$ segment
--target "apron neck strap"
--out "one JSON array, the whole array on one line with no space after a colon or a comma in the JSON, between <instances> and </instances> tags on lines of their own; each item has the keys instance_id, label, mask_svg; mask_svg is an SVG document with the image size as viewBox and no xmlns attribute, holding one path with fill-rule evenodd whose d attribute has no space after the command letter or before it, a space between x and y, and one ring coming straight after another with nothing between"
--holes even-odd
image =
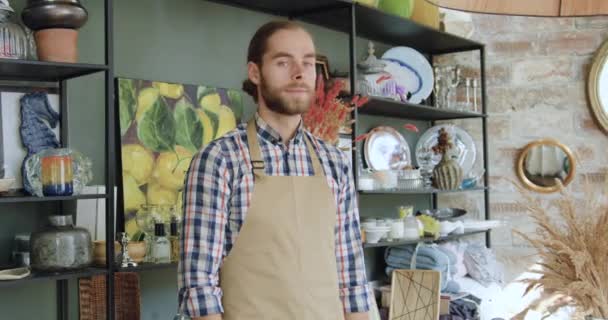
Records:
<instances>
[{"instance_id":1,"label":"apron neck strap","mask_svg":"<svg viewBox=\"0 0 608 320\"><path fill-rule=\"evenodd\" d=\"M309 155L310 155L312 161L314 173L315 176L324 176L321 165L320 160L317 155L307 134L304 133L304 139L306 143Z\"/></svg>"},{"instance_id":2,"label":"apron neck strap","mask_svg":"<svg viewBox=\"0 0 608 320\"><path fill-rule=\"evenodd\" d=\"M247 132L248 144L250 155L252 167L254 174L265 175L265 166L261 153L257 136L257 130L255 121L255 117L248 122L247 127Z\"/></svg>"},{"instance_id":3,"label":"apron neck strap","mask_svg":"<svg viewBox=\"0 0 608 320\"><path fill-rule=\"evenodd\" d=\"M265 175L265 165L261 153L257 136L257 129L256 125L255 118L252 118L247 125L247 132L248 144L251 160L252 168L254 172L259 175ZM323 176L322 166L316 152L315 151L308 135L304 134L304 139L306 143L307 149L312 161L313 168L315 176Z\"/></svg>"}]
</instances>

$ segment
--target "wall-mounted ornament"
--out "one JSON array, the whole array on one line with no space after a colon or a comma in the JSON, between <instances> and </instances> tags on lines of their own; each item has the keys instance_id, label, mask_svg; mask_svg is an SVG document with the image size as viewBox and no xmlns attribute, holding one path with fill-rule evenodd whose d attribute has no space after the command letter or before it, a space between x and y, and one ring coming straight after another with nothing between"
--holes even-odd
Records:
<instances>
[{"instance_id":1,"label":"wall-mounted ornament","mask_svg":"<svg viewBox=\"0 0 608 320\"><path fill-rule=\"evenodd\" d=\"M594 58L589 75L587 85L587 90L591 112L594 116L597 123L604 132L608 133L608 90L605 89L608 88L608 41L606 41L597 52Z\"/></svg>"},{"instance_id":2,"label":"wall-mounted ornament","mask_svg":"<svg viewBox=\"0 0 608 320\"><path fill-rule=\"evenodd\" d=\"M574 179L576 162L572 153L567 146L554 139L540 139L532 142L525 146L518 158L516 168L518 177L525 187L531 190L544 193L550 193L559 191L563 186L567 186Z\"/></svg>"}]
</instances>

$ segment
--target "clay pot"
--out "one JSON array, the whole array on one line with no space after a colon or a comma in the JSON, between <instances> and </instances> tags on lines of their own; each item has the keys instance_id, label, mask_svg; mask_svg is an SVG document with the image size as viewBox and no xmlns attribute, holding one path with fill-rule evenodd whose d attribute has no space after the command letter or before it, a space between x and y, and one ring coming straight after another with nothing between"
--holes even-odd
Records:
<instances>
[{"instance_id":1,"label":"clay pot","mask_svg":"<svg viewBox=\"0 0 608 320\"><path fill-rule=\"evenodd\" d=\"M75 63L78 59L78 50L77 45L78 35L78 31L73 29L54 28L52 29L45 29L37 31L34 34L37 47L37 54L40 61L45 61Z\"/></svg>"},{"instance_id":2,"label":"clay pot","mask_svg":"<svg viewBox=\"0 0 608 320\"><path fill-rule=\"evenodd\" d=\"M97 240L93 242L93 263L98 266L106 266L106 240ZM115 257L120 257L121 247L118 241L114 241L114 247Z\"/></svg>"},{"instance_id":3,"label":"clay pot","mask_svg":"<svg viewBox=\"0 0 608 320\"><path fill-rule=\"evenodd\" d=\"M129 254L129 256L134 262L139 263L143 262L144 259L146 254L146 245L145 241L137 241L135 242L129 242L127 245L127 250Z\"/></svg>"}]
</instances>

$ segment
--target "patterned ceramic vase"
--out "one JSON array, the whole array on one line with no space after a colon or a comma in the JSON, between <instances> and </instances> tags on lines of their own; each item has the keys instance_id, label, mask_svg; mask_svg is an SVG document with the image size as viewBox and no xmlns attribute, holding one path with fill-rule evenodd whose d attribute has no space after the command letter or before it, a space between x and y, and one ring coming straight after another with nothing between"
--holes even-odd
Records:
<instances>
[{"instance_id":1,"label":"patterned ceramic vase","mask_svg":"<svg viewBox=\"0 0 608 320\"><path fill-rule=\"evenodd\" d=\"M441 161L436 166L433 171L433 179L435 187L442 190L447 190L456 189L460 186L462 181L463 173L462 169L458 163L447 154L444 154Z\"/></svg>"}]
</instances>

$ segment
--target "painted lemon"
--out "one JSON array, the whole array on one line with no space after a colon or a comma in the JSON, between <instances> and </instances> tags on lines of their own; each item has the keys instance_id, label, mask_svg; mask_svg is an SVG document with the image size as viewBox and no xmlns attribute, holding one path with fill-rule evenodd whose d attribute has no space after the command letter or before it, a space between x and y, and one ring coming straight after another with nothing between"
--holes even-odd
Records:
<instances>
[{"instance_id":1,"label":"painted lemon","mask_svg":"<svg viewBox=\"0 0 608 320\"><path fill-rule=\"evenodd\" d=\"M136 181L139 186L146 184L151 176L154 165L154 157L152 152L141 145L137 144L128 144L122 146L121 150L122 156L122 170L132 176Z\"/></svg>"},{"instance_id":2,"label":"painted lemon","mask_svg":"<svg viewBox=\"0 0 608 320\"><path fill-rule=\"evenodd\" d=\"M174 84L162 82L153 82L153 87L158 89L161 95L172 99L178 99L182 96L184 92L184 88L183 85L179 84Z\"/></svg>"},{"instance_id":3,"label":"painted lemon","mask_svg":"<svg viewBox=\"0 0 608 320\"><path fill-rule=\"evenodd\" d=\"M196 110L196 111L202 123L203 127L203 137L202 142L204 147L206 145L213 140L215 132L213 124L210 118L203 110L199 109Z\"/></svg>"},{"instance_id":4,"label":"painted lemon","mask_svg":"<svg viewBox=\"0 0 608 320\"><path fill-rule=\"evenodd\" d=\"M155 162L153 173L154 179L161 187L176 191L183 189L185 176L189 167L193 154L192 152L185 148L179 145L175 147L175 152L172 151L160 153ZM175 205L175 200L170 203Z\"/></svg>"},{"instance_id":5,"label":"painted lemon","mask_svg":"<svg viewBox=\"0 0 608 320\"><path fill-rule=\"evenodd\" d=\"M147 198L148 204L155 205L175 205L177 196L177 192L174 190L168 189L155 182L153 182L148 185L147 194ZM165 210L160 210L161 214L165 212Z\"/></svg>"},{"instance_id":6,"label":"painted lemon","mask_svg":"<svg viewBox=\"0 0 608 320\"><path fill-rule=\"evenodd\" d=\"M227 106L221 104L218 114L218 128L215 137L216 138L220 137L232 130L236 127L236 119L234 114L232 110Z\"/></svg>"},{"instance_id":7,"label":"painted lemon","mask_svg":"<svg viewBox=\"0 0 608 320\"><path fill-rule=\"evenodd\" d=\"M221 104L221 99L220 94L216 93L214 94L210 94L203 96L200 100L200 105L205 111L217 114L219 112Z\"/></svg>"},{"instance_id":8,"label":"painted lemon","mask_svg":"<svg viewBox=\"0 0 608 320\"><path fill-rule=\"evenodd\" d=\"M123 180L124 198L125 212L135 212L140 209L142 205L146 204L146 197L139 187L135 179L127 172L123 172Z\"/></svg>"},{"instance_id":9,"label":"painted lemon","mask_svg":"<svg viewBox=\"0 0 608 320\"><path fill-rule=\"evenodd\" d=\"M157 88L150 87L142 90L141 91L138 96L137 102L136 121L139 121L143 115L158 99L160 94Z\"/></svg>"}]
</instances>

